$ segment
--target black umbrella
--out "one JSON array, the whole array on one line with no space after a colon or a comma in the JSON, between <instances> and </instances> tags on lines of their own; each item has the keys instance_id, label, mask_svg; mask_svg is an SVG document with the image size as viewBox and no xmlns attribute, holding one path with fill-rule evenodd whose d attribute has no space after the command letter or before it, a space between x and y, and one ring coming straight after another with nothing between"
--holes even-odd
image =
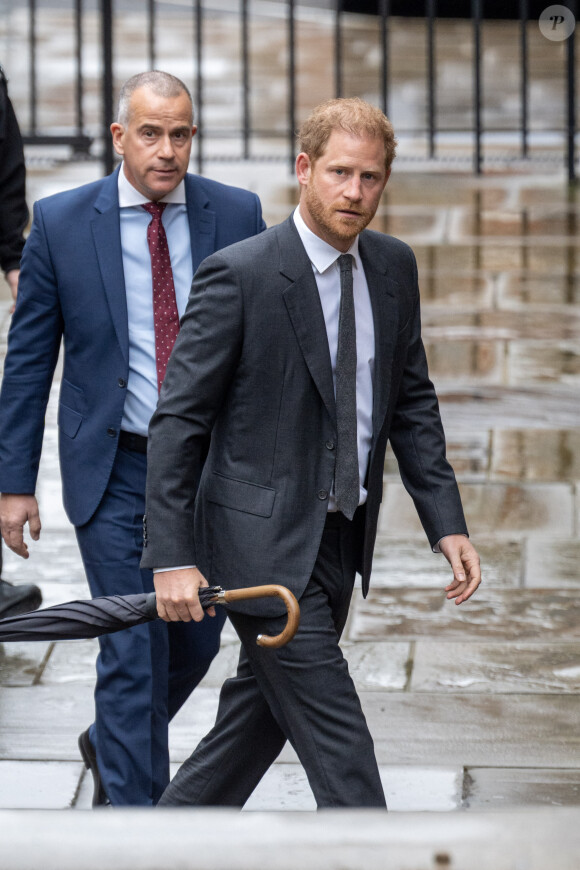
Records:
<instances>
[{"instance_id":1,"label":"black umbrella","mask_svg":"<svg viewBox=\"0 0 580 870\"><path fill-rule=\"evenodd\" d=\"M149 622L158 618L155 592L122 596L116 595L69 602L0 620L0 642L11 641L48 641L97 637L103 634L113 633L133 626ZM277 636L259 635L256 641L258 645L271 648L279 648L292 639L298 627L300 613L296 598L286 587L273 584L242 589L224 590L219 586L200 588L199 593L200 604L205 610L214 605L255 598L279 596L286 605L288 616L287 626Z\"/></svg>"}]
</instances>

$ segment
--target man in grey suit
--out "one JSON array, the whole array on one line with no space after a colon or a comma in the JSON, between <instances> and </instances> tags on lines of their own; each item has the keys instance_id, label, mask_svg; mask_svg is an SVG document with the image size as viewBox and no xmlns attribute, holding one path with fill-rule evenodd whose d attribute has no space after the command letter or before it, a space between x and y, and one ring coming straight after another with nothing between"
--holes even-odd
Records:
<instances>
[{"instance_id":1,"label":"man in grey suit","mask_svg":"<svg viewBox=\"0 0 580 870\"><path fill-rule=\"evenodd\" d=\"M229 615L242 641L238 673L222 687L216 724L166 789L160 805L243 805L288 738L306 770L318 807L385 805L373 744L339 641L346 620L356 572L361 572L363 595L367 595L379 511L386 444L390 440L432 548L443 552L454 571L446 595L460 605L480 584L479 557L469 540L454 474L445 457L445 443L434 389L429 379L421 336L417 268L411 249L394 238L367 230L388 179L396 143L390 121L378 110L359 99L332 100L317 108L301 128L296 170L300 188L300 205L285 223L206 259L198 271L149 434L146 536L143 565L154 569L159 613L166 621L202 619L197 590L208 582L228 587L278 582L290 588L300 601L301 625L293 641L277 652L256 646L256 634L279 632L284 616L273 601L245 603Z\"/></svg>"}]
</instances>

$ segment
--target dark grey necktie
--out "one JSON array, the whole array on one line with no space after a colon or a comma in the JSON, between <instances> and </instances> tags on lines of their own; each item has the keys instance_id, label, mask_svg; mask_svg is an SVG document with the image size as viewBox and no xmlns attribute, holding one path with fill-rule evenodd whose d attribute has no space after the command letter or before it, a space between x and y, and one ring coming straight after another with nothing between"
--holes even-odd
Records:
<instances>
[{"instance_id":1,"label":"dark grey necktie","mask_svg":"<svg viewBox=\"0 0 580 870\"><path fill-rule=\"evenodd\" d=\"M357 366L355 314L353 292L352 255L346 253L338 258L340 273L341 296L336 367L336 394L337 434L338 438L334 485L337 509L343 513L348 519L352 519L359 502L359 478L357 432L356 371Z\"/></svg>"}]
</instances>

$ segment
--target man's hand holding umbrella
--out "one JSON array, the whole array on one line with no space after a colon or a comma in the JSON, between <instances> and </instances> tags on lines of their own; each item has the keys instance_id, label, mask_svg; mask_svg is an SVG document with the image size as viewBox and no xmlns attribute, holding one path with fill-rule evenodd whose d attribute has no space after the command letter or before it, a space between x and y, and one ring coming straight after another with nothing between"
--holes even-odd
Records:
<instances>
[{"instance_id":1,"label":"man's hand holding umbrella","mask_svg":"<svg viewBox=\"0 0 580 870\"><path fill-rule=\"evenodd\" d=\"M204 611L199 601L199 590L209 586L201 571L194 567L187 567L155 572L154 577L158 613L161 619L168 622L182 621L187 622L193 620L199 623L204 617ZM212 606L206 612L211 616L215 616L215 610Z\"/></svg>"}]
</instances>

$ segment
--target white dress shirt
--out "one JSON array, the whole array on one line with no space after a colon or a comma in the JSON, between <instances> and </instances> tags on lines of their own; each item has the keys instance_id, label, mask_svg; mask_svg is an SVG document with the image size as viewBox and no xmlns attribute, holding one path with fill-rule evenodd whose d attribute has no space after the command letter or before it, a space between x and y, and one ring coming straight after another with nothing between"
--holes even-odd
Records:
<instances>
[{"instance_id":1,"label":"white dress shirt","mask_svg":"<svg viewBox=\"0 0 580 870\"><path fill-rule=\"evenodd\" d=\"M158 389L155 355L151 262L146 232L152 216L141 207L149 200L132 186L127 179L121 166L118 178L121 242L128 314L129 346L129 375L122 424L123 430L146 436L150 419L157 405ZM169 203L163 212L162 219L168 242L179 316L183 315L189 296L193 274L190 233L186 207L185 185L183 180L176 188L159 201Z\"/></svg>"},{"instance_id":2,"label":"white dress shirt","mask_svg":"<svg viewBox=\"0 0 580 870\"><path fill-rule=\"evenodd\" d=\"M355 313L357 360L356 392L357 398L357 433L360 491L359 504L363 504L368 496L364 486L367 470L372 438L373 383L375 359L375 341L373 315L368 286L358 247L358 235L346 253L353 256L353 289ZM341 292L340 287L340 271L337 262L342 253L315 234L307 227L297 206L293 216L296 227L311 263L319 294L326 327L331 360L333 380L336 393L336 381L335 377ZM331 512L337 509L333 489L330 496L328 508Z\"/></svg>"}]
</instances>

